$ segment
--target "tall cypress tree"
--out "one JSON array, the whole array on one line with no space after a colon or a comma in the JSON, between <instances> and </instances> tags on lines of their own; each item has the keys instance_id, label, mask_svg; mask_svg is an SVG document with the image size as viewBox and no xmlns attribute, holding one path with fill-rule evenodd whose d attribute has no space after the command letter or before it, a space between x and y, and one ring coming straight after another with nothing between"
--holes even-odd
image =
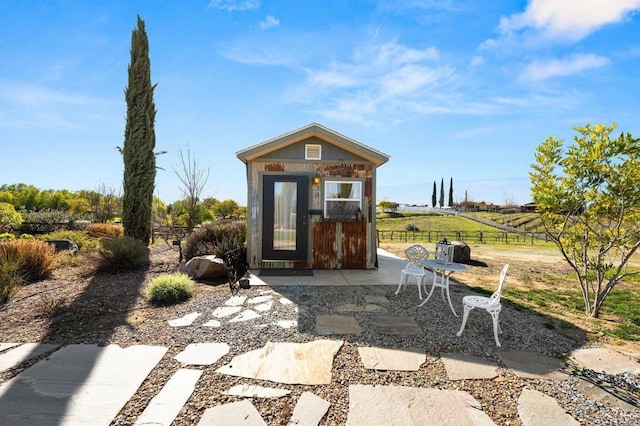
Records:
<instances>
[{"instance_id":1,"label":"tall cypress tree","mask_svg":"<svg viewBox=\"0 0 640 426\"><path fill-rule=\"evenodd\" d=\"M448 202L448 206L451 207L453 206L453 180L451 176L450 181L449 193Z\"/></svg>"},{"instance_id":2,"label":"tall cypress tree","mask_svg":"<svg viewBox=\"0 0 640 426\"><path fill-rule=\"evenodd\" d=\"M124 185L122 218L125 235L141 240L144 244L149 244L151 235L152 206L156 172L155 150L155 131L154 127L156 111L153 99L153 94L155 87L151 82L151 72L148 41L144 22L138 15L137 20L137 27L132 31L131 48L131 60L128 70L128 85L124 92L127 104L127 111L124 144L121 150L124 162Z\"/></svg>"},{"instance_id":3,"label":"tall cypress tree","mask_svg":"<svg viewBox=\"0 0 640 426\"><path fill-rule=\"evenodd\" d=\"M436 181L433 182L432 202L432 207L435 208L437 203L437 192Z\"/></svg>"},{"instance_id":4,"label":"tall cypress tree","mask_svg":"<svg viewBox=\"0 0 640 426\"><path fill-rule=\"evenodd\" d=\"M440 193L439 202L439 206L441 209L444 205L444 189L443 178L441 178Z\"/></svg>"}]
</instances>

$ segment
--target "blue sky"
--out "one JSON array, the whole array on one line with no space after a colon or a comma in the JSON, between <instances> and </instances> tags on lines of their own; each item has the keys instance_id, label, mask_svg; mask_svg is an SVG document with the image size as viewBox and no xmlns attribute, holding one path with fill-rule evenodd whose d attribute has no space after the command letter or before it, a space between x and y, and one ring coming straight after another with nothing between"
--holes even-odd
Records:
<instances>
[{"instance_id":1,"label":"blue sky","mask_svg":"<svg viewBox=\"0 0 640 426\"><path fill-rule=\"evenodd\" d=\"M454 180L454 200L462 201L466 191L470 200L530 202L529 172L536 146L551 135L570 141L575 134L571 127L602 123L617 123L617 130L640 136L640 0L437 1L433 0L287 1L251 0L154 1L116 0L105 1L0 1L0 183L27 183L43 189L97 189L101 184L120 189L124 164L116 146L122 146L126 109L123 92L127 83L131 35L138 13L146 22L155 91L157 149L169 152L159 157L155 193L167 203L182 198L175 170L180 168L179 152L191 151L201 169L211 172L203 195L246 203L245 166L234 152L315 122L390 155L391 160L378 169L378 199L413 204L429 204L434 182Z\"/></svg>"}]
</instances>

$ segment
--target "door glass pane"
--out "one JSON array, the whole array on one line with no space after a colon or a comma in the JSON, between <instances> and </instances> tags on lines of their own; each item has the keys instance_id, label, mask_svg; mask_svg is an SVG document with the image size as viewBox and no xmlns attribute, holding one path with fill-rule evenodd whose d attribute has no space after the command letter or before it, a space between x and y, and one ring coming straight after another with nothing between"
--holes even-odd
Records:
<instances>
[{"instance_id":1,"label":"door glass pane","mask_svg":"<svg viewBox=\"0 0 640 426\"><path fill-rule=\"evenodd\" d=\"M274 222L273 227L274 231L273 242L273 248L277 250L287 250L296 251L296 217L297 195L297 182L274 182Z\"/></svg>"}]
</instances>

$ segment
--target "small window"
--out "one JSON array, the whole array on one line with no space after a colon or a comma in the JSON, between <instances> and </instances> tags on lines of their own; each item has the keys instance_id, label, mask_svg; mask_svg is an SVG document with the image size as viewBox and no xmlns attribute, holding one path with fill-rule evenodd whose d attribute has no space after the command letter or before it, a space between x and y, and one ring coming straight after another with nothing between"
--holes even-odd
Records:
<instances>
[{"instance_id":1,"label":"small window","mask_svg":"<svg viewBox=\"0 0 640 426\"><path fill-rule=\"evenodd\" d=\"M334 219L357 219L362 213L362 182L356 181L326 181L324 188L324 217Z\"/></svg>"},{"instance_id":2,"label":"small window","mask_svg":"<svg viewBox=\"0 0 640 426\"><path fill-rule=\"evenodd\" d=\"M305 159L308 160L321 160L321 145L317 144L306 144L305 147Z\"/></svg>"}]
</instances>

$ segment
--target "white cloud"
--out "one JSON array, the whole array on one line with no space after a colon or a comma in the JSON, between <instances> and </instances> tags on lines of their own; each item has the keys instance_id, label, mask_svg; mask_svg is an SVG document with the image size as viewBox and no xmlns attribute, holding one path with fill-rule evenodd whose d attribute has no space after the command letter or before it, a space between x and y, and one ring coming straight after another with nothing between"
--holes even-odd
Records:
<instances>
[{"instance_id":1,"label":"white cloud","mask_svg":"<svg viewBox=\"0 0 640 426\"><path fill-rule=\"evenodd\" d=\"M209 3L209 7L219 8L220 9L230 11L244 11L256 9L260 7L260 0L213 0Z\"/></svg>"},{"instance_id":2,"label":"white cloud","mask_svg":"<svg viewBox=\"0 0 640 426\"><path fill-rule=\"evenodd\" d=\"M499 29L504 35L524 30L534 30L551 37L560 37L575 41L583 38L592 32L606 25L622 21L629 15L640 9L640 0L530 0L525 12L501 18Z\"/></svg>"},{"instance_id":3,"label":"white cloud","mask_svg":"<svg viewBox=\"0 0 640 426\"><path fill-rule=\"evenodd\" d=\"M521 80L532 81L539 81L554 77L558 77L576 74L584 70L589 69L597 68L605 66L609 63L609 59L605 57L592 54L579 54L563 59L557 59L546 62L540 62L536 61L526 66L520 76Z\"/></svg>"},{"instance_id":4,"label":"white cloud","mask_svg":"<svg viewBox=\"0 0 640 426\"><path fill-rule=\"evenodd\" d=\"M261 30L267 30L276 27L280 25L280 20L275 17L271 15L267 15L265 19L259 23Z\"/></svg>"}]
</instances>

